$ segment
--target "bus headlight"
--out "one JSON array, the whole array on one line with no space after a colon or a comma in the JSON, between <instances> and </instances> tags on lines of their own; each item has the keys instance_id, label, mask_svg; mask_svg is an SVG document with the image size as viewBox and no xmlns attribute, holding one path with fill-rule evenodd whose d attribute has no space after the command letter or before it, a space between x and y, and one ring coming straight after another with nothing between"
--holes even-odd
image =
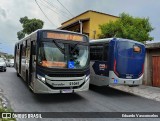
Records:
<instances>
[{"instance_id":1,"label":"bus headlight","mask_svg":"<svg viewBox=\"0 0 160 121\"><path fill-rule=\"evenodd\" d=\"M44 84L45 82L45 77L41 76L37 74L37 78L43 82Z\"/></svg>"},{"instance_id":2,"label":"bus headlight","mask_svg":"<svg viewBox=\"0 0 160 121\"><path fill-rule=\"evenodd\" d=\"M87 81L90 77L90 75L88 75L87 77L86 75L85 81Z\"/></svg>"}]
</instances>

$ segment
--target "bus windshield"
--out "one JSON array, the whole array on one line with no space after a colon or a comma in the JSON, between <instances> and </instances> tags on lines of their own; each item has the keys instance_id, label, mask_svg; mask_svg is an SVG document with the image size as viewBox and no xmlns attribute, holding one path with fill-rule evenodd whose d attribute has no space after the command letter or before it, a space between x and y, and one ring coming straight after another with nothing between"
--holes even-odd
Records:
<instances>
[{"instance_id":1,"label":"bus windshield","mask_svg":"<svg viewBox=\"0 0 160 121\"><path fill-rule=\"evenodd\" d=\"M84 45L80 45L79 43L73 44L67 44L60 42L53 41L49 42L41 42L39 49L38 64L45 67L54 68L63 68L80 69L85 68L88 64L88 58L89 60L88 51L88 46Z\"/></svg>"},{"instance_id":2,"label":"bus windshield","mask_svg":"<svg viewBox=\"0 0 160 121\"><path fill-rule=\"evenodd\" d=\"M136 42L126 41L118 41L117 46L118 44L116 51L117 49L117 53L116 55L114 64L115 62L116 64L116 70L119 75L119 78L138 78L140 74L141 75L143 68L145 53L145 49L144 45L142 45Z\"/></svg>"},{"instance_id":3,"label":"bus windshield","mask_svg":"<svg viewBox=\"0 0 160 121\"><path fill-rule=\"evenodd\" d=\"M139 44L131 42L123 41L122 41L118 43L118 55L128 58L132 57L136 55L137 56L141 56L142 52L141 54L141 46Z\"/></svg>"}]
</instances>

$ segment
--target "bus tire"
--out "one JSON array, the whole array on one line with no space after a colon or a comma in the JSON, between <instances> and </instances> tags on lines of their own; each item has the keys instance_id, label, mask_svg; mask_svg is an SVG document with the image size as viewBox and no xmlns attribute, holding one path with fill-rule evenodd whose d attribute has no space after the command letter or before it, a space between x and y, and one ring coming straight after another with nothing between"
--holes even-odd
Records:
<instances>
[{"instance_id":1,"label":"bus tire","mask_svg":"<svg viewBox=\"0 0 160 121\"><path fill-rule=\"evenodd\" d=\"M28 86L30 86L28 78L28 71L26 71L26 80L25 80Z\"/></svg>"},{"instance_id":2,"label":"bus tire","mask_svg":"<svg viewBox=\"0 0 160 121\"><path fill-rule=\"evenodd\" d=\"M138 87L140 85L127 85L130 87Z\"/></svg>"}]
</instances>

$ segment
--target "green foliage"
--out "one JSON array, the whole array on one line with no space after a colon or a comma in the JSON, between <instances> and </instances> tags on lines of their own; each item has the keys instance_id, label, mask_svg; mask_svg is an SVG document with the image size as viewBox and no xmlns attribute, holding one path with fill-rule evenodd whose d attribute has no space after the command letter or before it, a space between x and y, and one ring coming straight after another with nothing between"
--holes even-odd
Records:
<instances>
[{"instance_id":1,"label":"green foliage","mask_svg":"<svg viewBox=\"0 0 160 121\"><path fill-rule=\"evenodd\" d=\"M25 24L28 20L28 17L26 16L22 18L19 19L21 20L19 20L21 24Z\"/></svg>"},{"instance_id":2,"label":"green foliage","mask_svg":"<svg viewBox=\"0 0 160 121\"><path fill-rule=\"evenodd\" d=\"M17 37L19 40L25 37L25 33L23 31L19 31L18 33L17 31Z\"/></svg>"},{"instance_id":3,"label":"green foliage","mask_svg":"<svg viewBox=\"0 0 160 121\"><path fill-rule=\"evenodd\" d=\"M9 112L13 112L13 110L11 109L0 108L0 112L6 113ZM0 119L0 121L16 121L16 119L14 118L2 118L4 119Z\"/></svg>"},{"instance_id":4,"label":"green foliage","mask_svg":"<svg viewBox=\"0 0 160 121\"><path fill-rule=\"evenodd\" d=\"M43 21L42 21L38 19L32 19L30 20L29 20L23 24L23 32L27 34L29 34L33 32L38 29L41 29L43 26Z\"/></svg>"},{"instance_id":5,"label":"green foliage","mask_svg":"<svg viewBox=\"0 0 160 121\"><path fill-rule=\"evenodd\" d=\"M120 13L120 18L114 22L113 21L109 21L111 22L99 26L101 31L101 35L100 33L99 38L104 38L117 37L122 38L131 39L142 42L149 40L153 40L153 37L150 37L149 32L151 32L153 29L150 23L149 22L149 18L139 18L137 17L135 18L127 14L123 13L121 15Z\"/></svg>"},{"instance_id":6,"label":"green foliage","mask_svg":"<svg viewBox=\"0 0 160 121\"><path fill-rule=\"evenodd\" d=\"M23 28L24 29L18 32L17 33L17 37L19 40L23 38L24 38L25 34L29 34L35 31L35 30L43 28L44 22L43 21L39 19L34 19L36 18L32 19L28 19L29 18L25 16L25 17L19 19L21 20L19 20L22 25Z\"/></svg>"},{"instance_id":7,"label":"green foliage","mask_svg":"<svg viewBox=\"0 0 160 121\"><path fill-rule=\"evenodd\" d=\"M5 58L8 59L13 59L15 57L13 55L9 54L3 56L7 57Z\"/></svg>"}]
</instances>

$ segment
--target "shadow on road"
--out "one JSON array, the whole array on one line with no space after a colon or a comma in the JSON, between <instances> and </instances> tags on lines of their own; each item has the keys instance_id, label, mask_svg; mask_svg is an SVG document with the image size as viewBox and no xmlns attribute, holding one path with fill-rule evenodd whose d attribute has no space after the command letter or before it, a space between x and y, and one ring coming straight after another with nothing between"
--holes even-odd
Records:
<instances>
[{"instance_id":1,"label":"shadow on road","mask_svg":"<svg viewBox=\"0 0 160 121\"><path fill-rule=\"evenodd\" d=\"M76 93L67 94L63 94L57 93L59 94L33 94L33 98L37 101L41 103L54 103L52 102L57 103L55 102L59 103L68 102L73 102L82 100L85 99Z\"/></svg>"},{"instance_id":2,"label":"shadow on road","mask_svg":"<svg viewBox=\"0 0 160 121\"><path fill-rule=\"evenodd\" d=\"M90 84L90 90L91 90L98 93L105 95L109 97L120 97L129 96L133 96L135 95L125 92L112 88L108 86L97 86Z\"/></svg>"}]
</instances>

